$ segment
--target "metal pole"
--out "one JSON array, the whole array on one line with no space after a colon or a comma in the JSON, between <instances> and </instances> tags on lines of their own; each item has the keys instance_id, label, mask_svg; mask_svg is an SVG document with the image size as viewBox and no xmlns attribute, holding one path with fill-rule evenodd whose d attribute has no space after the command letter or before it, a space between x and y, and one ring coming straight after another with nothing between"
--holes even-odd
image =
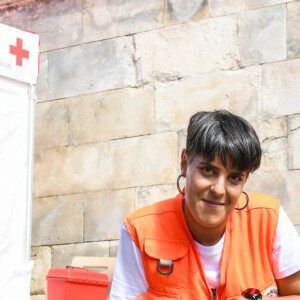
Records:
<instances>
[{"instance_id":1,"label":"metal pole","mask_svg":"<svg viewBox=\"0 0 300 300\"><path fill-rule=\"evenodd\" d=\"M35 85L30 85L28 89L28 96L29 100L28 105L29 123L28 130L28 148L29 146L28 155L28 165L27 200L27 213L26 211L27 218L27 222L26 226L27 230L26 235L26 239L27 243L26 244L25 257L26 261L30 261L31 255L31 237L32 215L32 207L33 185L33 178L34 156L34 140L35 118L35 113L36 93Z\"/></svg>"}]
</instances>

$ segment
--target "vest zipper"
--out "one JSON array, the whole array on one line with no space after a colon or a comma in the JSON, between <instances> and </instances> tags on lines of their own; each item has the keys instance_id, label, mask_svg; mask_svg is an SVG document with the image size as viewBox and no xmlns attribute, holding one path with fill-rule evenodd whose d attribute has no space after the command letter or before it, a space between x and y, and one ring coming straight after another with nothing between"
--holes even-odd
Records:
<instances>
[{"instance_id":1,"label":"vest zipper","mask_svg":"<svg viewBox=\"0 0 300 300\"><path fill-rule=\"evenodd\" d=\"M216 289L211 289L211 290L213 294L213 300L214 300L218 299L216 297Z\"/></svg>"}]
</instances>

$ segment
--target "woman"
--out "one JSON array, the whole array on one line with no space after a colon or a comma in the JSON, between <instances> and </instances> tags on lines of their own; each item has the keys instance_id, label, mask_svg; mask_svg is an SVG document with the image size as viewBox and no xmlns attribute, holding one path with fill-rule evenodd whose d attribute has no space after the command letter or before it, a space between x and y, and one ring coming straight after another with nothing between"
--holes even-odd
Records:
<instances>
[{"instance_id":1,"label":"woman","mask_svg":"<svg viewBox=\"0 0 300 300\"><path fill-rule=\"evenodd\" d=\"M176 182L180 193L175 197L141 209L126 218L122 225L120 243L110 299L266 299L270 296L278 296L289 299L300 299L300 240L293 226L280 206L279 200L263 194L246 194L243 189L250 172L254 172L259 167L261 159L261 148L255 131L247 121L226 111L199 112L191 117L188 129L186 148L182 150L181 161L181 173ZM180 177L186 178L185 189L180 188Z\"/></svg>"}]
</instances>

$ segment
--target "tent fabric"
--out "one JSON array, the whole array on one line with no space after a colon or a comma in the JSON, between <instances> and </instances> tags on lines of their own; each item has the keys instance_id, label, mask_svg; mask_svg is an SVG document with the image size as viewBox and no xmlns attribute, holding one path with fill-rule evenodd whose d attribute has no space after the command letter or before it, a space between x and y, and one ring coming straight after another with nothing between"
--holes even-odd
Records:
<instances>
[{"instance_id":1,"label":"tent fabric","mask_svg":"<svg viewBox=\"0 0 300 300\"><path fill-rule=\"evenodd\" d=\"M33 263L30 259L31 237L31 220L32 186L34 131L34 116L35 94L34 84L36 84L39 71L39 36L34 33L14 28L0 23L0 129L0 208L0 296L0 300L30 300L30 282Z\"/></svg>"},{"instance_id":2,"label":"tent fabric","mask_svg":"<svg viewBox=\"0 0 300 300\"><path fill-rule=\"evenodd\" d=\"M0 214L0 238L1 242L0 247L0 298L4 300L21 299L29 299L30 291L30 279L32 264L30 257L31 207L32 181L32 152L33 134L32 125L34 101L29 84L17 81L0 76L0 176L1 207Z\"/></svg>"}]
</instances>

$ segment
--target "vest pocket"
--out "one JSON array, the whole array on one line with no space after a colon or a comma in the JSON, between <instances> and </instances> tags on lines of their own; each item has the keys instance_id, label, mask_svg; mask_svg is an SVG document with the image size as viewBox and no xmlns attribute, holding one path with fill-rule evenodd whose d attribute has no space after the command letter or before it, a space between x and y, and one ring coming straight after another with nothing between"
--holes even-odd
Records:
<instances>
[{"instance_id":1,"label":"vest pocket","mask_svg":"<svg viewBox=\"0 0 300 300\"><path fill-rule=\"evenodd\" d=\"M156 237L147 237L146 235L144 242L144 249L146 254L144 258L145 259L145 263L144 267L148 282L150 287L175 287L177 288L184 287L187 276L188 268L188 252L189 242L182 240L167 240Z\"/></svg>"},{"instance_id":2,"label":"vest pocket","mask_svg":"<svg viewBox=\"0 0 300 300\"><path fill-rule=\"evenodd\" d=\"M176 295L172 295L164 293L158 292L154 290L149 289L148 293L144 295L139 295L137 298L137 300L161 300L178 299L176 300L180 299L180 296Z\"/></svg>"}]
</instances>

